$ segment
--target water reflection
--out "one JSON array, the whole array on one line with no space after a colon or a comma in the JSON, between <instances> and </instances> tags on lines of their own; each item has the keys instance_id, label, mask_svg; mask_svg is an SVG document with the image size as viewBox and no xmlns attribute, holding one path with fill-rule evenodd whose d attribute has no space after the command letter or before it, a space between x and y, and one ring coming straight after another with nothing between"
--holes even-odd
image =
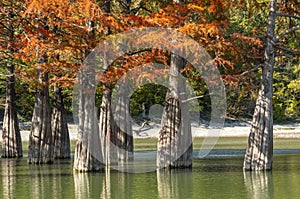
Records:
<instances>
[{"instance_id":1,"label":"water reflection","mask_svg":"<svg viewBox=\"0 0 300 199\"><path fill-rule=\"evenodd\" d=\"M108 169L104 172L97 173L73 173L72 169L73 165L68 161L58 161L54 164L50 165L28 165L27 159L0 159L0 198L79 198L101 198L110 199L119 198L123 199L140 198L232 198L279 198L299 198L300 192L299 188L300 184L300 155L293 155L275 156L276 160L276 164L272 172L242 172L240 166L243 159L239 158L227 158L195 160L193 164L193 170L158 170L154 172L142 173L124 173Z\"/></svg>"},{"instance_id":2,"label":"water reflection","mask_svg":"<svg viewBox=\"0 0 300 199\"><path fill-rule=\"evenodd\" d=\"M81 199L82 198L103 198L107 199L116 198L120 199L125 198L132 198L132 178L129 177L133 175L127 173L123 173L108 169L103 172L97 173L73 173L74 178L75 198Z\"/></svg>"},{"instance_id":3,"label":"water reflection","mask_svg":"<svg viewBox=\"0 0 300 199\"><path fill-rule=\"evenodd\" d=\"M75 194L75 198L81 199L82 198L91 198L91 191L92 187L90 185L89 174L87 173L75 173L73 174L74 180ZM100 184L99 187L101 187Z\"/></svg>"},{"instance_id":4,"label":"water reflection","mask_svg":"<svg viewBox=\"0 0 300 199\"><path fill-rule=\"evenodd\" d=\"M66 181L64 176L70 177L71 173L63 173L66 172L65 164L58 163L50 165L28 165L27 172L27 176L29 177L28 182L29 180L28 191L30 192L26 193L32 198L63 198L69 195L73 190ZM69 190L69 193L64 190Z\"/></svg>"},{"instance_id":5,"label":"water reflection","mask_svg":"<svg viewBox=\"0 0 300 199\"><path fill-rule=\"evenodd\" d=\"M193 176L192 169L186 169L184 170L157 170L157 184L158 194L159 198L192 198L193 196Z\"/></svg>"},{"instance_id":6,"label":"water reflection","mask_svg":"<svg viewBox=\"0 0 300 199\"><path fill-rule=\"evenodd\" d=\"M3 198L13 198L14 194L16 190L16 161L11 159L4 159L1 161L2 171L2 192Z\"/></svg>"},{"instance_id":7,"label":"water reflection","mask_svg":"<svg viewBox=\"0 0 300 199\"><path fill-rule=\"evenodd\" d=\"M101 194L101 198L110 199L111 197L111 185L110 187L111 181L110 183L111 176L111 172L108 168L106 171L105 169L105 179L102 186L102 190L103 190Z\"/></svg>"},{"instance_id":8,"label":"water reflection","mask_svg":"<svg viewBox=\"0 0 300 199\"><path fill-rule=\"evenodd\" d=\"M260 171L255 172L244 172L244 183L249 196L249 198L258 199L266 199L270 198L270 199L274 198L274 192L273 177L272 172L264 171Z\"/></svg>"}]
</instances>

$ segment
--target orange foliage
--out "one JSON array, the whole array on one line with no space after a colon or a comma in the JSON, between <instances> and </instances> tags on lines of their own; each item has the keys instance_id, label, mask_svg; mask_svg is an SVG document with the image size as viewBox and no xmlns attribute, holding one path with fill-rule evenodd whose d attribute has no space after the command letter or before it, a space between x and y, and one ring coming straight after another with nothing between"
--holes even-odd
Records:
<instances>
[{"instance_id":1,"label":"orange foliage","mask_svg":"<svg viewBox=\"0 0 300 199\"><path fill-rule=\"evenodd\" d=\"M257 40L236 34L224 36L226 30L229 5L225 0L207 0L191 1L187 4L175 3L171 3L162 8L157 12L150 13L147 15L134 15L118 13L105 13L100 6L104 1L84 0L73 0L69 1L55 0L50 1L42 0L31 0L26 3L27 8L23 15L30 23L24 27L25 33L21 39L22 46L16 56L33 67L29 69L23 69L32 73L38 66L52 74L50 82L52 85L58 83L63 86L69 86L71 85L82 62L90 51L101 41L107 38L107 33L108 28L112 34L135 28L152 27L167 27L176 29L180 32L190 36L201 44L211 55L221 70L227 75L231 73L238 73L238 69L235 68L235 63L246 61L243 52L249 53L249 47L251 53L257 54L261 53L255 48L250 48L250 46L261 46L262 44ZM169 53L159 50L151 50L144 52L138 52L132 55L126 55L116 60L108 70L99 78L101 82L111 84L116 81L130 69L147 63L156 62L162 63L168 65L169 57ZM46 55L48 57L45 63L38 63L39 58ZM223 78L229 81L237 81L233 78ZM93 26L87 25L93 21Z\"/></svg>"}]
</instances>

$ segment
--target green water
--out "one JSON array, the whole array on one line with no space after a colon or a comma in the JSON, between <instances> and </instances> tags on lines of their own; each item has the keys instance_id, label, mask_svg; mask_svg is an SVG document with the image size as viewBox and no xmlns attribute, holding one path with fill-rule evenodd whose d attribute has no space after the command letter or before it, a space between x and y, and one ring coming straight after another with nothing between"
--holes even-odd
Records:
<instances>
[{"instance_id":1,"label":"green water","mask_svg":"<svg viewBox=\"0 0 300 199\"><path fill-rule=\"evenodd\" d=\"M193 159L193 169L172 171L156 171L148 173L134 174L115 171L108 171L101 173L73 173L72 168L72 160L57 161L54 165L28 165L25 158L17 160L13 159L0 159L0 198L92 198L142 198L160 198L164 199L171 198L225 198L260 198L264 199L269 198L298 198L300 194L300 150L285 150L281 149L275 151L273 172L267 172L251 173L242 171L243 155L243 150L220 150L213 150L206 159Z\"/></svg>"}]
</instances>

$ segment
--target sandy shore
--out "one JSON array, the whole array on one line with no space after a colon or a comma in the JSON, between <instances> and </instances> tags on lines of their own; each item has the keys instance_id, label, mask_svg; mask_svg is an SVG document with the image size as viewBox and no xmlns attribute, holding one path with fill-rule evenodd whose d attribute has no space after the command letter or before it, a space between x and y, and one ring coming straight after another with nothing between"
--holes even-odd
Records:
<instances>
[{"instance_id":1,"label":"sandy shore","mask_svg":"<svg viewBox=\"0 0 300 199\"><path fill-rule=\"evenodd\" d=\"M232 122L230 123L226 123L223 128L218 130L209 128L209 126L203 124L199 125L195 123L192 124L192 133L193 137L219 136L220 137L248 137L250 130L250 122ZM296 123L292 124L281 125L275 124L273 128L274 130L274 138L300 138L300 123ZM133 134L135 138L150 138L148 137L157 138L158 134L160 128L160 124L152 123L142 128L138 124L133 124ZM30 128L30 121L25 123L21 123L20 125L22 140L27 142L29 138ZM70 123L68 124L70 136L70 140L77 140L77 125ZM0 136L2 136L2 130L0 130Z\"/></svg>"}]
</instances>

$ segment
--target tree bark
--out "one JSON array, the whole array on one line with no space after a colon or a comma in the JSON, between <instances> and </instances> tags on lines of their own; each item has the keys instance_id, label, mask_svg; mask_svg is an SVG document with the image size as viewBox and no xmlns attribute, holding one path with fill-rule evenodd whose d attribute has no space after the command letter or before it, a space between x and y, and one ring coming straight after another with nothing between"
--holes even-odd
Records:
<instances>
[{"instance_id":1,"label":"tree bark","mask_svg":"<svg viewBox=\"0 0 300 199\"><path fill-rule=\"evenodd\" d=\"M116 164L117 164L118 160L118 155L116 141L116 132L112 130L113 123L111 103L111 92L109 89L105 88L104 89L102 98L102 102L100 108L100 116L99 121L100 133L100 137L102 149L103 158L104 162L105 165Z\"/></svg>"},{"instance_id":2,"label":"tree bark","mask_svg":"<svg viewBox=\"0 0 300 199\"><path fill-rule=\"evenodd\" d=\"M34 105L31 130L29 138L28 157L28 162L31 163L38 164L49 163L53 162L53 147L51 127L51 115L49 95L48 82L48 75L47 73L43 75L39 70L39 84L37 89L35 107Z\"/></svg>"},{"instance_id":3,"label":"tree bark","mask_svg":"<svg viewBox=\"0 0 300 199\"><path fill-rule=\"evenodd\" d=\"M116 135L115 142L118 147L118 160L123 161L129 161L133 160L133 143L132 128L130 116L129 97L129 91L127 87L127 82L123 82L125 86L120 87L118 91L117 107L116 108L113 120L114 124L112 129L113 129L114 134Z\"/></svg>"},{"instance_id":4,"label":"tree bark","mask_svg":"<svg viewBox=\"0 0 300 199\"><path fill-rule=\"evenodd\" d=\"M104 161L106 165L113 164L118 164L119 161L128 161L133 160L133 143L132 128L130 119L129 104L129 99L127 95L126 96L126 91L118 96L117 104L114 116L112 115L111 98L111 91L106 89L103 93L102 102L100 109L100 118L99 122L100 130L100 136L101 142Z\"/></svg>"},{"instance_id":5,"label":"tree bark","mask_svg":"<svg viewBox=\"0 0 300 199\"><path fill-rule=\"evenodd\" d=\"M166 102L162 119L162 126L159 133L158 145L157 160L157 167L169 168L191 167L192 163L192 142L191 129L188 110L187 104L181 102L186 99L186 87L185 83L183 79L179 78L179 71L185 64L183 59L173 54L171 55L170 78L169 80L170 84L170 88L167 93L165 102Z\"/></svg>"},{"instance_id":6,"label":"tree bark","mask_svg":"<svg viewBox=\"0 0 300 199\"><path fill-rule=\"evenodd\" d=\"M7 79L6 98L5 110L3 122L2 143L2 156L3 158L7 158L22 157L22 144L19 126L19 124L16 111L16 106L15 87L14 68L12 65L8 65L10 66L7 66L8 75Z\"/></svg>"},{"instance_id":7,"label":"tree bark","mask_svg":"<svg viewBox=\"0 0 300 199\"><path fill-rule=\"evenodd\" d=\"M98 171L104 169L102 162L103 162L99 134L99 129L97 119L97 113L95 105L95 73L94 69L81 69L79 76L79 104L78 117L79 123L78 132L78 136L76 144L74 162L74 171L84 172L93 171ZM84 70L91 70L89 71L83 71Z\"/></svg>"},{"instance_id":8,"label":"tree bark","mask_svg":"<svg viewBox=\"0 0 300 199\"><path fill-rule=\"evenodd\" d=\"M259 95L257 99L252 124L248 141L248 145L244 161L244 170L272 170L273 152L273 123L272 100L273 92L272 88L273 80L273 75L275 59L275 46L274 42L275 34L276 6L277 8L276 0L270 0L270 8L268 20L267 35L267 45L265 51L265 60L263 66L262 80L260 86Z\"/></svg>"},{"instance_id":9,"label":"tree bark","mask_svg":"<svg viewBox=\"0 0 300 199\"><path fill-rule=\"evenodd\" d=\"M120 161L132 160L133 156L133 140L131 122L130 123L129 103L128 92L119 90L120 94L118 99L116 108L115 113L115 119L112 114L111 95L111 90L109 85L105 85L103 94L102 99L102 103L100 109L100 118L99 122L100 130L100 136L101 142L104 161L106 165L112 164L116 164ZM106 13L110 13L110 0L104 4L104 10ZM110 30L108 27L106 35L110 35ZM126 5L130 5L130 1L126 1ZM130 6L127 8L130 9Z\"/></svg>"},{"instance_id":10,"label":"tree bark","mask_svg":"<svg viewBox=\"0 0 300 199\"><path fill-rule=\"evenodd\" d=\"M95 104L95 98L96 86L95 73L96 67L94 62L93 58L89 58L81 68L79 72L79 103L78 118L79 122L78 131L78 138L76 144L74 161L74 165L73 167L74 171L84 172L93 171L98 171L104 169L101 147L101 143L99 135L99 128L97 118L97 110ZM87 29L89 30L87 33L86 39L87 45L86 43L85 57L87 57L91 51L91 48L93 48L93 41L96 37L95 32L95 24L93 21L89 21Z\"/></svg>"},{"instance_id":11,"label":"tree bark","mask_svg":"<svg viewBox=\"0 0 300 199\"><path fill-rule=\"evenodd\" d=\"M60 88L56 86L54 88L54 97L53 106L51 126L52 126L53 148L54 146L54 158L70 158L70 141L68 128L66 119L65 114L63 99L63 96Z\"/></svg>"},{"instance_id":12,"label":"tree bark","mask_svg":"<svg viewBox=\"0 0 300 199\"><path fill-rule=\"evenodd\" d=\"M22 157L22 143L19 126L19 123L16 110L16 104L15 85L14 66L8 62L6 65L7 69L6 88L6 100L4 116L3 120L2 143L2 157L5 158ZM11 45L14 41L15 38L14 33L14 26L10 21L8 24L8 41L7 50L9 54L13 54L14 51Z\"/></svg>"}]
</instances>

